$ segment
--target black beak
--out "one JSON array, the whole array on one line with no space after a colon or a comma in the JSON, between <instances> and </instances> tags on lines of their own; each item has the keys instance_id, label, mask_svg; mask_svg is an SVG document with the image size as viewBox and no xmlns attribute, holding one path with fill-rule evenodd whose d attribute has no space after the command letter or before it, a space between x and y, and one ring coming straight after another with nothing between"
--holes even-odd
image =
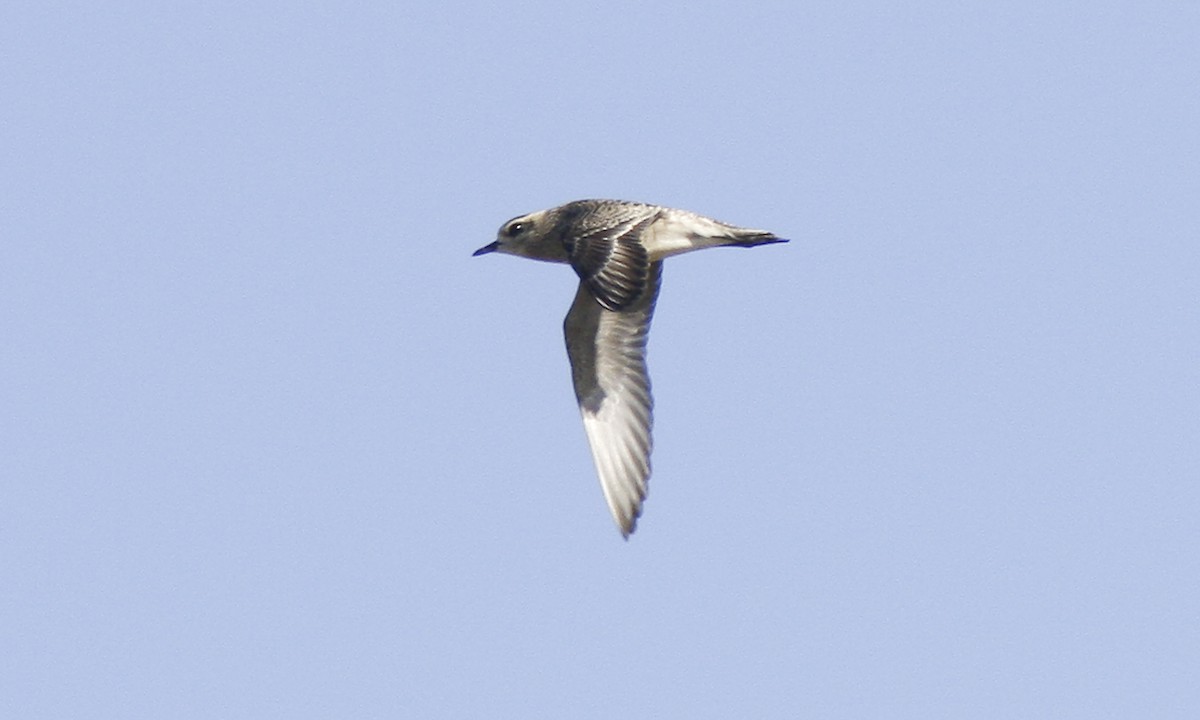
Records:
<instances>
[{"instance_id":1,"label":"black beak","mask_svg":"<svg viewBox=\"0 0 1200 720\"><path fill-rule=\"evenodd\" d=\"M496 251L499 246L499 241L495 241L475 251L471 256L477 256L490 253Z\"/></svg>"}]
</instances>

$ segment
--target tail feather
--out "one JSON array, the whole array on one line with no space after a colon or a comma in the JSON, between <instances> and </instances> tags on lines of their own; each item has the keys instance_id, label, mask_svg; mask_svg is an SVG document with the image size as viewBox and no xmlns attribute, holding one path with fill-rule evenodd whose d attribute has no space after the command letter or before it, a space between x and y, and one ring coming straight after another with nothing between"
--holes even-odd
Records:
<instances>
[{"instance_id":1,"label":"tail feather","mask_svg":"<svg viewBox=\"0 0 1200 720\"><path fill-rule=\"evenodd\" d=\"M728 246L752 247L765 244L788 242L768 231L740 227L685 211L662 209L647 238L650 260L657 260L673 255L711 247Z\"/></svg>"},{"instance_id":2,"label":"tail feather","mask_svg":"<svg viewBox=\"0 0 1200 720\"><path fill-rule=\"evenodd\" d=\"M766 231L739 229L735 232L730 233L729 236L733 242L731 244L742 247L752 247L760 245L786 242L790 241L788 239L779 237L772 233Z\"/></svg>"}]
</instances>

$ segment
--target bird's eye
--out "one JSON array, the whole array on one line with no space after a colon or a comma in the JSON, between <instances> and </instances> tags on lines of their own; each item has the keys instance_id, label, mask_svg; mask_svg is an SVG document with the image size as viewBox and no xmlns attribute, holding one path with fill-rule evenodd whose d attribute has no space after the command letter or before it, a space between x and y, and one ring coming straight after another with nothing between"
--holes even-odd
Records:
<instances>
[{"instance_id":1,"label":"bird's eye","mask_svg":"<svg viewBox=\"0 0 1200 720\"><path fill-rule=\"evenodd\" d=\"M505 234L510 237L514 237L523 232L526 228L526 223L521 221L516 221L509 224L505 230Z\"/></svg>"}]
</instances>

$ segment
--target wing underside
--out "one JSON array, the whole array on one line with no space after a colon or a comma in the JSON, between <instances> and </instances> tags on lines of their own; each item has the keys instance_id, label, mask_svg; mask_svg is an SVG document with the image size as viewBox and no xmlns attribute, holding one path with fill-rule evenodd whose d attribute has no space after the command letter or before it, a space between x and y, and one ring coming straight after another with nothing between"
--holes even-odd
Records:
<instances>
[{"instance_id":1,"label":"wing underside","mask_svg":"<svg viewBox=\"0 0 1200 720\"><path fill-rule=\"evenodd\" d=\"M586 281L582 281L563 325L575 391L595 465L608 506L623 535L627 537L635 528L647 492L652 444L652 398L645 357L647 337L661 280L661 262L649 263L646 284L625 309L617 311L607 309L597 301Z\"/></svg>"}]
</instances>

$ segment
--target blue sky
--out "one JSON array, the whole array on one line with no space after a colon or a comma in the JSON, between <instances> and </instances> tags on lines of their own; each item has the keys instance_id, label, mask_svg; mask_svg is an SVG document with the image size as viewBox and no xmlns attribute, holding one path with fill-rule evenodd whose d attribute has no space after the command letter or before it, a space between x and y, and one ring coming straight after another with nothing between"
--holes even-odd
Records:
<instances>
[{"instance_id":1,"label":"blue sky","mask_svg":"<svg viewBox=\"0 0 1200 720\"><path fill-rule=\"evenodd\" d=\"M1200 54L1195 3L1017 2L986 8L953 3L343 3L47 3L0 10L0 557L0 714L12 718L647 717L1196 717L1200 712ZM648 356L656 395L655 473L639 532L622 542L603 503L572 394L560 327L577 282L569 269L507 257L470 257L507 218L581 197L616 197L677 206L793 238L789 245L710 251L668 260Z\"/></svg>"}]
</instances>

